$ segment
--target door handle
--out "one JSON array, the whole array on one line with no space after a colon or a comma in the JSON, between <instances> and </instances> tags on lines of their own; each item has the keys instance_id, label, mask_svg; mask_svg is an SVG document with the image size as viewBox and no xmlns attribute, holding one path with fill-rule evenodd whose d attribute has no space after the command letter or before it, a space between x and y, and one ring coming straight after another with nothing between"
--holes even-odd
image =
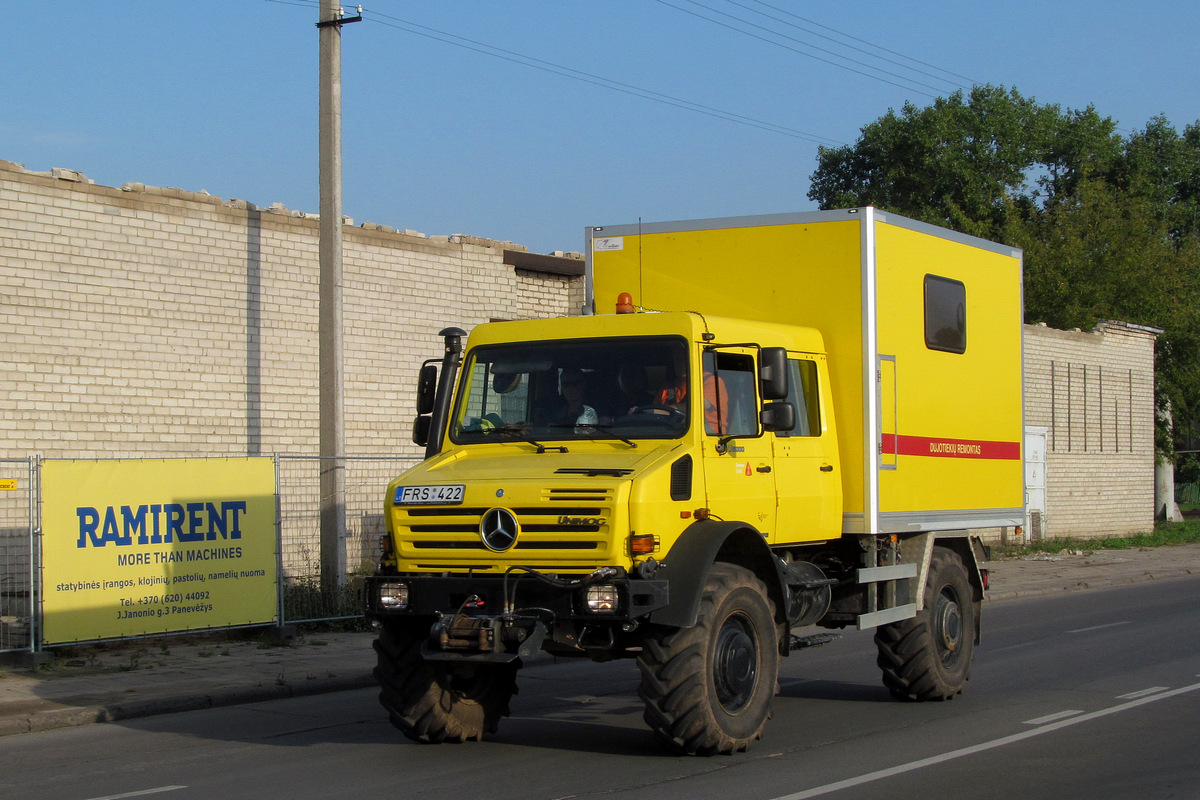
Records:
<instances>
[{"instance_id":1,"label":"door handle","mask_svg":"<svg viewBox=\"0 0 1200 800\"><path fill-rule=\"evenodd\" d=\"M825 472L832 472L834 468L832 464L826 464L819 467L820 471Z\"/></svg>"},{"instance_id":2,"label":"door handle","mask_svg":"<svg viewBox=\"0 0 1200 800\"><path fill-rule=\"evenodd\" d=\"M771 473L772 471L771 466L760 466L756 467L756 471L760 473Z\"/></svg>"}]
</instances>

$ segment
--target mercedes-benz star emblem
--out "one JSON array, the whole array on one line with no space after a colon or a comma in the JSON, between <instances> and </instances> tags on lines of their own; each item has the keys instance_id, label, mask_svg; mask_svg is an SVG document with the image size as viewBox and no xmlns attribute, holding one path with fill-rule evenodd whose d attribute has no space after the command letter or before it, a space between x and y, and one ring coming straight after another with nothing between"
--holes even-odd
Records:
<instances>
[{"instance_id":1,"label":"mercedes-benz star emblem","mask_svg":"<svg viewBox=\"0 0 1200 800\"><path fill-rule=\"evenodd\" d=\"M512 547L516 540L519 528L516 518L511 512L503 508L493 508L485 513L480 524L480 533L482 541L489 549L499 552L504 551Z\"/></svg>"}]
</instances>

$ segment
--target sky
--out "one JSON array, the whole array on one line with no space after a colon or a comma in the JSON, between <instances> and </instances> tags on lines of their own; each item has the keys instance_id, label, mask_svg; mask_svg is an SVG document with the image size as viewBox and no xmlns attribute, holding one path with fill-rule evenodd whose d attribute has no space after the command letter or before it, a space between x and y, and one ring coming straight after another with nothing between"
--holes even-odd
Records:
<instances>
[{"instance_id":1,"label":"sky","mask_svg":"<svg viewBox=\"0 0 1200 800\"><path fill-rule=\"evenodd\" d=\"M909 101L920 107L974 83L1006 86L1041 103L1076 109L1092 105L1127 135L1162 114L1179 130L1200 119L1200 4L1192 0L1060 0L992 2L804 2L789 0L377 0L363 5L363 21L342 27L343 211L352 219L437 235L464 234L518 243L537 253L582 250L586 226L814 210L807 194L819 147L853 144L863 126ZM39 172L59 167L78 170L100 185L143 182L315 213L318 207L318 0L61 0L57 3L0 1L0 158Z\"/></svg>"}]
</instances>

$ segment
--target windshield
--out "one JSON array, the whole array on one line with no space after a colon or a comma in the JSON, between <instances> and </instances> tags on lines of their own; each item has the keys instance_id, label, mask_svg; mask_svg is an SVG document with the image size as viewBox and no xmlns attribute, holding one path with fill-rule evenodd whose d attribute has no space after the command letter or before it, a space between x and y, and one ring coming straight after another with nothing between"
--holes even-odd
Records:
<instances>
[{"instance_id":1,"label":"windshield","mask_svg":"<svg viewBox=\"0 0 1200 800\"><path fill-rule=\"evenodd\" d=\"M675 336L517 343L480 347L471 351L465 367L464 383L451 433L453 440L462 443L512 438L534 440L676 437L688 428L686 341Z\"/></svg>"}]
</instances>

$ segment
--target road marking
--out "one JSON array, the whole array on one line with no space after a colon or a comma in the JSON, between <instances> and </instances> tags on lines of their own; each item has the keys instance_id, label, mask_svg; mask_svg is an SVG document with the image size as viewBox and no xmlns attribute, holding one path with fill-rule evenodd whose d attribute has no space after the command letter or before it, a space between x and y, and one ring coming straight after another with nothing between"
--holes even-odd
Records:
<instances>
[{"instance_id":1,"label":"road marking","mask_svg":"<svg viewBox=\"0 0 1200 800\"><path fill-rule=\"evenodd\" d=\"M1085 713L1081 710L1064 710L1064 711L1030 720L1025 721L1023 724L1028 725L1041 725Z\"/></svg>"},{"instance_id":2,"label":"road marking","mask_svg":"<svg viewBox=\"0 0 1200 800\"><path fill-rule=\"evenodd\" d=\"M1034 641L1024 642L1000 648L989 648L989 653L1004 652L1017 649L1038 645L1042 643L1039 639Z\"/></svg>"},{"instance_id":3,"label":"road marking","mask_svg":"<svg viewBox=\"0 0 1200 800\"><path fill-rule=\"evenodd\" d=\"M1088 632L1126 625L1131 623L1131 621L1121 621L1100 625L1066 631L1070 634Z\"/></svg>"},{"instance_id":4,"label":"road marking","mask_svg":"<svg viewBox=\"0 0 1200 800\"><path fill-rule=\"evenodd\" d=\"M1132 700L1110 708L1075 716L1036 728L956 750L869 773L795 793L779 797L773 800L804 800L903 774L1022 741L1078 724L1091 721L1157 701L1200 690L1200 682L1191 685Z\"/></svg>"},{"instance_id":5,"label":"road marking","mask_svg":"<svg viewBox=\"0 0 1200 800\"><path fill-rule=\"evenodd\" d=\"M1157 694L1168 689L1170 687L1156 686L1119 696L1115 699L1130 700L1151 695Z\"/></svg>"},{"instance_id":6,"label":"road marking","mask_svg":"<svg viewBox=\"0 0 1200 800\"><path fill-rule=\"evenodd\" d=\"M166 792L187 788L186 786L178 785L166 786L125 793L93 798L89 800L121 800L125 798L137 797Z\"/></svg>"}]
</instances>

